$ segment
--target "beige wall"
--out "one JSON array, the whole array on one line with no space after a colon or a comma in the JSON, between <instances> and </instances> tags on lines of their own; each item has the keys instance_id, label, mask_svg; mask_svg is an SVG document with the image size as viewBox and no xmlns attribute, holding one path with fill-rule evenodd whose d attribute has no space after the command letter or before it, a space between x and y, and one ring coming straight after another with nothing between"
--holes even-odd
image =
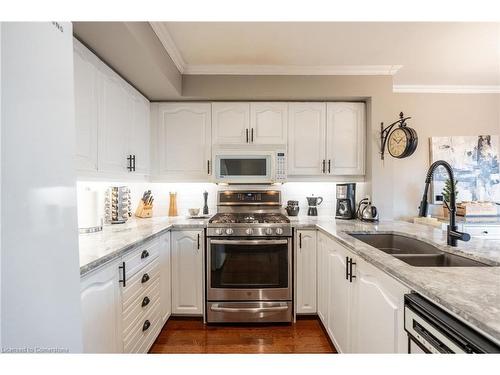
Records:
<instances>
[{"instance_id":1,"label":"beige wall","mask_svg":"<svg viewBox=\"0 0 500 375\"><path fill-rule=\"evenodd\" d=\"M416 214L429 162L429 137L434 136L455 135L500 134L500 94L396 94L392 92L392 77L384 76L218 76L192 76L183 76L182 100L366 100L368 112L367 143L367 161L366 190L372 194L374 203L379 208L382 218L408 218ZM388 157L382 163L379 153L380 135L380 122L388 124L397 119L400 111L414 118L409 122L417 131L419 138L419 145L416 151L411 157L401 160Z\"/></svg>"},{"instance_id":2,"label":"beige wall","mask_svg":"<svg viewBox=\"0 0 500 375\"><path fill-rule=\"evenodd\" d=\"M401 110L413 117L409 122L413 128L417 130L419 138L419 146L411 157L401 160L393 160L391 164L391 176L390 180L393 185L393 210L395 218L404 218L415 214L421 197L427 168L429 164L429 138L433 136L500 134L500 94L395 94L389 104L395 114ZM391 199L388 195L385 199Z\"/></svg>"}]
</instances>

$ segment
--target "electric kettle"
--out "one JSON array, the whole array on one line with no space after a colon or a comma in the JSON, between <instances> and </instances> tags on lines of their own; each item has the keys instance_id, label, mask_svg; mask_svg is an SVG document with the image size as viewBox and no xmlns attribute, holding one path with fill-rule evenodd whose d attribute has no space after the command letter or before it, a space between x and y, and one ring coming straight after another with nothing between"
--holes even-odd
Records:
<instances>
[{"instance_id":1,"label":"electric kettle","mask_svg":"<svg viewBox=\"0 0 500 375\"><path fill-rule=\"evenodd\" d=\"M359 203L357 210L357 216L360 220L368 222L376 222L379 220L378 211L376 207L372 205L372 204L369 198L363 198Z\"/></svg>"}]
</instances>

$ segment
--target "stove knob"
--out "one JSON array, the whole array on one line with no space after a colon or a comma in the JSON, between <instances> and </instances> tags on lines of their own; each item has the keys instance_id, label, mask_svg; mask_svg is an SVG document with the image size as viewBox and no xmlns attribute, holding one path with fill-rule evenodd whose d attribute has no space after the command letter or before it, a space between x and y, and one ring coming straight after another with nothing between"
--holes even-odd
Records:
<instances>
[{"instance_id":1,"label":"stove knob","mask_svg":"<svg viewBox=\"0 0 500 375\"><path fill-rule=\"evenodd\" d=\"M272 235L273 233L273 232L272 228L267 228L265 231L266 234L268 235Z\"/></svg>"},{"instance_id":2,"label":"stove knob","mask_svg":"<svg viewBox=\"0 0 500 375\"><path fill-rule=\"evenodd\" d=\"M227 228L225 232L226 232L227 236L228 235L234 234L232 233L234 232L232 228Z\"/></svg>"},{"instance_id":3,"label":"stove knob","mask_svg":"<svg viewBox=\"0 0 500 375\"><path fill-rule=\"evenodd\" d=\"M215 232L217 235L221 235L223 234L223 230L221 228L217 228L216 230L215 228Z\"/></svg>"},{"instance_id":4,"label":"stove knob","mask_svg":"<svg viewBox=\"0 0 500 375\"><path fill-rule=\"evenodd\" d=\"M282 235L283 233L283 229L281 228L277 228L276 230L276 234L278 235Z\"/></svg>"},{"instance_id":5,"label":"stove knob","mask_svg":"<svg viewBox=\"0 0 500 375\"><path fill-rule=\"evenodd\" d=\"M252 235L253 233L253 229L251 228L247 228L249 229L245 229L247 230L245 231L247 235Z\"/></svg>"}]
</instances>

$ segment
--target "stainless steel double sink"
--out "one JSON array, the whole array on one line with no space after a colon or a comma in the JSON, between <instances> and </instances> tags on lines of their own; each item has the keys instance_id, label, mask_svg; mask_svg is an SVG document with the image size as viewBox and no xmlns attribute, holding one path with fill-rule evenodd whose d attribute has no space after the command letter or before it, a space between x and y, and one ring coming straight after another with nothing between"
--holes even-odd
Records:
<instances>
[{"instance_id":1,"label":"stainless steel double sink","mask_svg":"<svg viewBox=\"0 0 500 375\"><path fill-rule=\"evenodd\" d=\"M421 267L486 267L490 265L457 255L441 251L436 247L423 241L397 234L387 234L347 233L351 236L363 242L397 258L412 266Z\"/></svg>"}]
</instances>

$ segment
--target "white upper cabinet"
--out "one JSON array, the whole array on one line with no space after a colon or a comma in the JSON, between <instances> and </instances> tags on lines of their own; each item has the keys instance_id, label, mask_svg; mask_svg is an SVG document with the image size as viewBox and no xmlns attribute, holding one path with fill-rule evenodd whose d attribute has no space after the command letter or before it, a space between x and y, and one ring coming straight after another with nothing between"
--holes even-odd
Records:
<instances>
[{"instance_id":1,"label":"white upper cabinet","mask_svg":"<svg viewBox=\"0 0 500 375\"><path fill-rule=\"evenodd\" d=\"M98 77L99 73L97 68L98 58L74 38L74 78L75 100L75 119L77 143L76 156L77 169L81 171L96 172L98 168L98 149L97 145L98 133L98 122L99 118L98 107L98 85L99 81Z\"/></svg>"},{"instance_id":2,"label":"white upper cabinet","mask_svg":"<svg viewBox=\"0 0 500 375\"><path fill-rule=\"evenodd\" d=\"M128 145L131 117L132 113L129 98L126 91L126 88L120 77L113 72L106 66L102 65L100 68L101 74L100 112L99 133L99 171L112 174L124 174L127 170Z\"/></svg>"},{"instance_id":3,"label":"white upper cabinet","mask_svg":"<svg viewBox=\"0 0 500 375\"><path fill-rule=\"evenodd\" d=\"M326 144L325 138L326 134L326 103L289 103L288 128L288 157L289 163L288 174L291 175L313 176L322 174L324 169Z\"/></svg>"},{"instance_id":4,"label":"white upper cabinet","mask_svg":"<svg viewBox=\"0 0 500 375\"><path fill-rule=\"evenodd\" d=\"M171 244L172 270L172 313L176 314L197 315L203 315L203 231L198 231L172 231Z\"/></svg>"},{"instance_id":5,"label":"white upper cabinet","mask_svg":"<svg viewBox=\"0 0 500 375\"><path fill-rule=\"evenodd\" d=\"M250 143L250 103L224 102L212 103L212 126L213 144L246 144Z\"/></svg>"},{"instance_id":6,"label":"white upper cabinet","mask_svg":"<svg viewBox=\"0 0 500 375\"><path fill-rule=\"evenodd\" d=\"M150 106L149 101L78 41L74 39L75 112L77 155L77 171L81 174L86 175L90 172L103 177L119 178L134 175L149 175L150 163ZM135 170L130 171L127 167L132 163L126 159L130 156L135 157Z\"/></svg>"},{"instance_id":7,"label":"white upper cabinet","mask_svg":"<svg viewBox=\"0 0 500 375\"><path fill-rule=\"evenodd\" d=\"M296 271L296 283L297 313L314 314L317 312L316 304L317 298L317 242L316 238L317 230L298 230L296 236L296 262L297 266Z\"/></svg>"},{"instance_id":8,"label":"white upper cabinet","mask_svg":"<svg viewBox=\"0 0 500 375\"><path fill-rule=\"evenodd\" d=\"M288 107L287 103L275 102L256 102L250 104L250 142L256 144L286 144L287 138Z\"/></svg>"},{"instance_id":9,"label":"white upper cabinet","mask_svg":"<svg viewBox=\"0 0 500 375\"><path fill-rule=\"evenodd\" d=\"M358 103L333 102L327 104L327 164L328 174L339 175L363 175L365 166L365 103Z\"/></svg>"},{"instance_id":10,"label":"white upper cabinet","mask_svg":"<svg viewBox=\"0 0 500 375\"><path fill-rule=\"evenodd\" d=\"M129 135L128 154L135 156L135 172L141 174L149 174L150 168L150 141L151 137L150 130L150 102L140 94L131 92L130 98L132 105L131 129Z\"/></svg>"},{"instance_id":11,"label":"white upper cabinet","mask_svg":"<svg viewBox=\"0 0 500 375\"><path fill-rule=\"evenodd\" d=\"M211 156L211 107L209 103L163 103L158 106L157 131L156 143L158 162L158 175L187 180L206 180L211 172L210 160Z\"/></svg>"}]
</instances>

